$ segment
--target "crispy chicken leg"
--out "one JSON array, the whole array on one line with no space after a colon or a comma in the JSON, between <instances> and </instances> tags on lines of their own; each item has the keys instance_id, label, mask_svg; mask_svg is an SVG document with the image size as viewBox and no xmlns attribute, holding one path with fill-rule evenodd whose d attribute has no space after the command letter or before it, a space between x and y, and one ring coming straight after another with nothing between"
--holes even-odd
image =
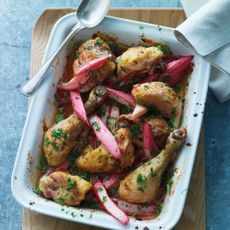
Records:
<instances>
[{"instance_id":1,"label":"crispy chicken leg","mask_svg":"<svg viewBox=\"0 0 230 230\"><path fill-rule=\"evenodd\" d=\"M91 183L85 180L78 176L74 176L69 174L65 172L58 171L52 173L48 175L44 175L39 181L39 188L44 196L48 198L50 198L63 205L65 204L68 205L73 205L71 206L79 205L81 201L86 198L85 197L86 193L91 189L92 185Z\"/></svg>"},{"instance_id":2,"label":"crispy chicken leg","mask_svg":"<svg viewBox=\"0 0 230 230\"><path fill-rule=\"evenodd\" d=\"M77 138L80 134L84 126L84 122L82 122L78 117L74 114L67 118L68 119L63 120L46 131L44 138L43 147L43 151L48 163L51 166L57 166L66 160L68 155L72 149L76 145ZM94 111L96 107L103 103L103 102L107 94L102 94L100 90L100 86L93 88L90 94L88 99L85 104L86 113L90 114L93 110Z\"/></svg>"},{"instance_id":3,"label":"crispy chicken leg","mask_svg":"<svg viewBox=\"0 0 230 230\"><path fill-rule=\"evenodd\" d=\"M121 181L119 188L119 194L121 198L129 202L134 203L142 203L149 202L155 199L159 189L162 175L166 168L170 160L173 159L178 150L182 147L185 142L187 136L187 132L185 128L181 128L173 131L167 139L165 148L161 151L159 155L145 163L136 169Z\"/></svg>"},{"instance_id":4,"label":"crispy chicken leg","mask_svg":"<svg viewBox=\"0 0 230 230\"><path fill-rule=\"evenodd\" d=\"M152 82L150 83L146 83L134 85L132 92L132 95L136 102L141 104L147 107L152 106L153 106L165 117L169 118L174 113L175 113L179 103L177 95L173 90L173 89L162 82Z\"/></svg>"},{"instance_id":5,"label":"crispy chicken leg","mask_svg":"<svg viewBox=\"0 0 230 230\"><path fill-rule=\"evenodd\" d=\"M126 168L129 166L131 166L134 160L134 147L133 147L130 135L129 129L125 128L121 128L115 133L115 137L122 155L121 159L119 160L116 159L112 157L112 156L108 151L102 143L98 148L94 149L93 150L89 148L89 151L86 152L76 160L76 165L79 170L87 171L88 172L97 173L116 172Z\"/></svg>"}]
</instances>

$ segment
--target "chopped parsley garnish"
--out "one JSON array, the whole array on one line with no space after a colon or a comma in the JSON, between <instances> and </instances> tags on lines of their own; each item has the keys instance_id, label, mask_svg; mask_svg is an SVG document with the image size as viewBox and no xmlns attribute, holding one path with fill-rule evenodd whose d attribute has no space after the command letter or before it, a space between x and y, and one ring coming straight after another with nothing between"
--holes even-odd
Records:
<instances>
[{"instance_id":1,"label":"chopped parsley garnish","mask_svg":"<svg viewBox=\"0 0 230 230\"><path fill-rule=\"evenodd\" d=\"M67 191L71 191L76 185L76 181L75 181L70 178L68 178L67 183Z\"/></svg>"},{"instance_id":2,"label":"chopped parsley garnish","mask_svg":"<svg viewBox=\"0 0 230 230\"><path fill-rule=\"evenodd\" d=\"M140 126L136 124L132 125L130 129L131 137L133 139L137 137L141 130L140 131Z\"/></svg>"},{"instance_id":3,"label":"chopped parsley garnish","mask_svg":"<svg viewBox=\"0 0 230 230\"><path fill-rule=\"evenodd\" d=\"M104 95L106 92L106 90L102 88L101 87L98 91L99 95Z\"/></svg>"},{"instance_id":4,"label":"chopped parsley garnish","mask_svg":"<svg viewBox=\"0 0 230 230\"><path fill-rule=\"evenodd\" d=\"M181 90L181 85L180 84L176 84L173 88L176 93L180 92Z\"/></svg>"},{"instance_id":5,"label":"chopped parsley garnish","mask_svg":"<svg viewBox=\"0 0 230 230\"><path fill-rule=\"evenodd\" d=\"M162 45L159 45L155 46L165 54L168 54L170 51L169 47L166 45L160 44Z\"/></svg>"},{"instance_id":6,"label":"chopped parsley garnish","mask_svg":"<svg viewBox=\"0 0 230 230\"><path fill-rule=\"evenodd\" d=\"M57 138L61 138L63 134L62 131L62 129L60 128L53 130L51 135L53 136L51 137Z\"/></svg>"},{"instance_id":7,"label":"chopped parsley garnish","mask_svg":"<svg viewBox=\"0 0 230 230\"><path fill-rule=\"evenodd\" d=\"M110 195L115 195L117 192L116 188L112 187L114 188L112 188L108 191L112 194Z\"/></svg>"},{"instance_id":8,"label":"chopped parsley garnish","mask_svg":"<svg viewBox=\"0 0 230 230\"><path fill-rule=\"evenodd\" d=\"M42 193L42 191L37 187L38 188L34 188L32 189L34 193L37 193L35 194L41 195Z\"/></svg>"},{"instance_id":9,"label":"chopped parsley garnish","mask_svg":"<svg viewBox=\"0 0 230 230\"><path fill-rule=\"evenodd\" d=\"M64 199L62 198L58 198L56 201L57 203L63 206L65 203Z\"/></svg>"},{"instance_id":10,"label":"chopped parsley garnish","mask_svg":"<svg viewBox=\"0 0 230 230\"><path fill-rule=\"evenodd\" d=\"M77 58L79 58L80 54L78 51L75 56Z\"/></svg>"},{"instance_id":11,"label":"chopped parsley garnish","mask_svg":"<svg viewBox=\"0 0 230 230\"><path fill-rule=\"evenodd\" d=\"M173 182L171 178L167 180L167 185L166 183L168 193L171 189L173 184Z\"/></svg>"},{"instance_id":12,"label":"chopped parsley garnish","mask_svg":"<svg viewBox=\"0 0 230 230\"><path fill-rule=\"evenodd\" d=\"M45 157L42 153L40 161L40 169L43 175L44 174L45 174L47 170L47 162Z\"/></svg>"},{"instance_id":13,"label":"chopped parsley garnish","mask_svg":"<svg viewBox=\"0 0 230 230\"><path fill-rule=\"evenodd\" d=\"M57 114L55 118L55 122L58 123L64 119L64 115L62 114Z\"/></svg>"},{"instance_id":14,"label":"chopped parsley garnish","mask_svg":"<svg viewBox=\"0 0 230 230\"><path fill-rule=\"evenodd\" d=\"M144 27L145 26L141 25L140 24L139 29L144 29Z\"/></svg>"},{"instance_id":15,"label":"chopped parsley garnish","mask_svg":"<svg viewBox=\"0 0 230 230\"><path fill-rule=\"evenodd\" d=\"M90 173L84 172L79 172L76 174L82 178L82 179L89 180L90 179L89 174Z\"/></svg>"},{"instance_id":16,"label":"chopped parsley garnish","mask_svg":"<svg viewBox=\"0 0 230 230\"><path fill-rule=\"evenodd\" d=\"M84 215L82 214L80 214L80 217L84 217Z\"/></svg>"},{"instance_id":17,"label":"chopped parsley garnish","mask_svg":"<svg viewBox=\"0 0 230 230\"><path fill-rule=\"evenodd\" d=\"M106 114L106 108L105 107L101 107L98 113L99 116L105 116Z\"/></svg>"},{"instance_id":18,"label":"chopped parsley garnish","mask_svg":"<svg viewBox=\"0 0 230 230\"><path fill-rule=\"evenodd\" d=\"M92 45L88 45L84 47L85 49L89 50L93 49L93 46Z\"/></svg>"},{"instance_id":19,"label":"chopped parsley garnish","mask_svg":"<svg viewBox=\"0 0 230 230\"><path fill-rule=\"evenodd\" d=\"M142 105L143 103L143 101L141 100L137 100L137 104Z\"/></svg>"},{"instance_id":20,"label":"chopped parsley garnish","mask_svg":"<svg viewBox=\"0 0 230 230\"><path fill-rule=\"evenodd\" d=\"M95 121L93 122L92 123L92 124L94 127L96 131L100 131L100 129L99 124Z\"/></svg>"},{"instance_id":21,"label":"chopped parsley garnish","mask_svg":"<svg viewBox=\"0 0 230 230\"><path fill-rule=\"evenodd\" d=\"M107 197L105 196L103 196L102 200L104 204L107 200Z\"/></svg>"},{"instance_id":22,"label":"chopped parsley garnish","mask_svg":"<svg viewBox=\"0 0 230 230\"><path fill-rule=\"evenodd\" d=\"M153 177L157 176L157 172L152 169L154 168L151 168L150 176L151 175Z\"/></svg>"},{"instance_id":23,"label":"chopped parsley garnish","mask_svg":"<svg viewBox=\"0 0 230 230\"><path fill-rule=\"evenodd\" d=\"M53 148L55 151L59 151L59 147L58 147L57 143L51 142L53 143L51 143Z\"/></svg>"},{"instance_id":24,"label":"chopped parsley garnish","mask_svg":"<svg viewBox=\"0 0 230 230\"><path fill-rule=\"evenodd\" d=\"M147 183L148 183L147 177L141 174L138 174L136 178L136 183L139 185L138 190L142 192L144 192L147 187Z\"/></svg>"},{"instance_id":25,"label":"chopped parsley garnish","mask_svg":"<svg viewBox=\"0 0 230 230\"><path fill-rule=\"evenodd\" d=\"M99 191L103 191L103 188L102 187L98 187L97 190Z\"/></svg>"},{"instance_id":26,"label":"chopped parsley garnish","mask_svg":"<svg viewBox=\"0 0 230 230\"><path fill-rule=\"evenodd\" d=\"M101 46L102 46L104 42L101 38L97 38L95 42L96 45Z\"/></svg>"},{"instance_id":27,"label":"chopped parsley garnish","mask_svg":"<svg viewBox=\"0 0 230 230\"><path fill-rule=\"evenodd\" d=\"M87 137L83 137L81 141L79 143L79 149L81 149L85 147L88 143L88 141Z\"/></svg>"},{"instance_id":28,"label":"chopped parsley garnish","mask_svg":"<svg viewBox=\"0 0 230 230\"><path fill-rule=\"evenodd\" d=\"M48 147L51 143L48 137L47 138L46 136L44 141L45 147Z\"/></svg>"}]
</instances>

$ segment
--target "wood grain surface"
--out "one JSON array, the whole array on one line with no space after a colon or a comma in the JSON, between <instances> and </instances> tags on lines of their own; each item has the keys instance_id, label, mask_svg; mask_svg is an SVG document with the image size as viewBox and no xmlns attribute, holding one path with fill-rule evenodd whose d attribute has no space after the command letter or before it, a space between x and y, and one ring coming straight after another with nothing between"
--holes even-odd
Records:
<instances>
[{"instance_id":1,"label":"wood grain surface","mask_svg":"<svg viewBox=\"0 0 230 230\"><path fill-rule=\"evenodd\" d=\"M179 222L174 229L178 230L205 230L205 197L204 174L204 144L203 131L202 131L194 168L190 186L183 214ZM52 28L55 22L61 17L66 14L75 11L72 9L46 9L38 20L33 31L31 53L31 64L30 68L31 76L39 69L46 45ZM174 27L180 24L185 18L183 10L165 9L114 9L109 12L110 15L131 19L163 25ZM92 227L47 216L24 209L23 214L23 224L22 229L25 230L98 230L102 228Z\"/></svg>"}]
</instances>

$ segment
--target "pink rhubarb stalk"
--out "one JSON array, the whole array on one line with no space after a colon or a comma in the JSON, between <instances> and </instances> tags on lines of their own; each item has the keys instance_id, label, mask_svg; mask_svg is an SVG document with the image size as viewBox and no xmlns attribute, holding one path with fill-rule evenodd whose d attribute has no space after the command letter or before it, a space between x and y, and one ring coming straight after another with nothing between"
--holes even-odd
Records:
<instances>
[{"instance_id":1,"label":"pink rhubarb stalk","mask_svg":"<svg viewBox=\"0 0 230 230\"><path fill-rule=\"evenodd\" d=\"M154 139L151 127L148 123L145 123L144 126L143 137L143 141L145 157L148 159L152 158L151 157L151 154L154 149L155 152L159 152L159 150Z\"/></svg>"},{"instance_id":2,"label":"pink rhubarb stalk","mask_svg":"<svg viewBox=\"0 0 230 230\"><path fill-rule=\"evenodd\" d=\"M91 116L89 120L92 127L95 133L99 140L103 143L106 148L111 154L114 158L119 159L121 158L121 153L115 138L108 129L105 125L97 115L93 115L95 116Z\"/></svg>"},{"instance_id":3,"label":"pink rhubarb stalk","mask_svg":"<svg viewBox=\"0 0 230 230\"><path fill-rule=\"evenodd\" d=\"M128 215L133 215L135 214L139 216L149 216L154 214L157 208L155 205L150 205L146 206L134 204L121 200L117 199L114 199L115 202L118 206L121 209Z\"/></svg>"},{"instance_id":4,"label":"pink rhubarb stalk","mask_svg":"<svg viewBox=\"0 0 230 230\"><path fill-rule=\"evenodd\" d=\"M89 72L97 69L103 66L106 61L112 56L110 53L109 55L101 57L98 58L88 62L88 63L84 65L77 71L72 79L68 82L61 86L59 86L59 89L68 90L72 90L81 88L88 80L89 78L88 74Z\"/></svg>"},{"instance_id":5,"label":"pink rhubarb stalk","mask_svg":"<svg viewBox=\"0 0 230 230\"><path fill-rule=\"evenodd\" d=\"M190 65L193 59L193 56L185 56L170 62L166 64L166 69L163 73L159 78L158 80L163 80L165 76L170 77L168 78L166 83L170 86L172 87L176 85L180 80L182 76L185 71Z\"/></svg>"},{"instance_id":6,"label":"pink rhubarb stalk","mask_svg":"<svg viewBox=\"0 0 230 230\"><path fill-rule=\"evenodd\" d=\"M123 104L127 106L130 106L135 107L136 104L134 100L130 94L128 94L121 92L121 91L106 87L108 93L108 97L112 98L113 99L119 103Z\"/></svg>"},{"instance_id":7,"label":"pink rhubarb stalk","mask_svg":"<svg viewBox=\"0 0 230 230\"><path fill-rule=\"evenodd\" d=\"M93 190L97 198L104 209L111 215L116 219L123 224L127 224L129 221L129 217L115 204L113 200L109 197L107 192L101 181L98 178L96 182L93 186Z\"/></svg>"},{"instance_id":8,"label":"pink rhubarb stalk","mask_svg":"<svg viewBox=\"0 0 230 230\"><path fill-rule=\"evenodd\" d=\"M103 183L104 187L108 190L116 185L117 185L121 178L122 174L120 173L115 173L111 175L112 176L106 177L104 178Z\"/></svg>"},{"instance_id":9,"label":"pink rhubarb stalk","mask_svg":"<svg viewBox=\"0 0 230 230\"><path fill-rule=\"evenodd\" d=\"M88 125L89 125L89 124L85 108L80 94L78 91L71 91L70 94L70 96L73 108L76 115L84 122Z\"/></svg>"}]
</instances>

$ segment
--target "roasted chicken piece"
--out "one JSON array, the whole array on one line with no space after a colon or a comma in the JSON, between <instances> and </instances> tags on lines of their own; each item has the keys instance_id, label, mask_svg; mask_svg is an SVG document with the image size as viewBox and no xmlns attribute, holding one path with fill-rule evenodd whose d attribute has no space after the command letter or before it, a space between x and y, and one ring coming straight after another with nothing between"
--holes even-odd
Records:
<instances>
[{"instance_id":1,"label":"roasted chicken piece","mask_svg":"<svg viewBox=\"0 0 230 230\"><path fill-rule=\"evenodd\" d=\"M81 201L85 199L85 195L88 193L92 186L92 184L78 176L74 176L67 173L65 172L57 171L47 175L45 175L39 179L39 188L44 196L44 197L52 199L56 202L61 204L64 205L64 204L74 206L79 205Z\"/></svg>"},{"instance_id":2,"label":"roasted chicken piece","mask_svg":"<svg viewBox=\"0 0 230 230\"><path fill-rule=\"evenodd\" d=\"M187 132L185 128L181 128L173 131L167 139L165 148L154 158L148 161L136 169L123 179L120 184L118 192L119 192L120 198L132 203L143 203L152 201L156 198L161 182L161 178L170 160L172 160L175 156L175 155L185 142L187 136Z\"/></svg>"},{"instance_id":3,"label":"roasted chicken piece","mask_svg":"<svg viewBox=\"0 0 230 230\"><path fill-rule=\"evenodd\" d=\"M117 64L118 78L123 81L126 81L133 78L134 77L146 76L147 74L152 75L161 62L161 60L164 56L164 53L158 48L153 46L148 48L139 46L141 47L134 47L130 48L117 58L118 66Z\"/></svg>"},{"instance_id":4,"label":"roasted chicken piece","mask_svg":"<svg viewBox=\"0 0 230 230\"><path fill-rule=\"evenodd\" d=\"M49 165L52 166L57 166L66 160L68 155L77 142L77 138L80 134L84 126L84 122L83 122L74 114L67 118L68 119L63 120L46 131L44 136L43 147L43 151ZM89 115L96 107L102 104L107 94L103 94L100 85L92 90L87 101L86 100L85 107L86 111Z\"/></svg>"},{"instance_id":5,"label":"roasted chicken piece","mask_svg":"<svg viewBox=\"0 0 230 230\"><path fill-rule=\"evenodd\" d=\"M115 134L115 138L117 142L122 155L121 159L119 160L116 159L112 157L112 156L108 151L102 143L98 148L94 149L87 148L89 149L89 150L83 153L76 161L76 162L77 169L84 171L95 173L111 173L113 172L122 171L122 169L126 169L127 167L131 166L134 160L134 148L131 140L130 133L129 129L125 128L120 128Z\"/></svg>"},{"instance_id":6,"label":"roasted chicken piece","mask_svg":"<svg viewBox=\"0 0 230 230\"><path fill-rule=\"evenodd\" d=\"M85 87L88 91L94 87L100 83L101 83L108 77L113 73L116 67L115 62L115 57L107 44L101 38L97 37L94 39L90 39L85 42L80 46L77 54L78 58L73 62L73 69L75 74L80 68L82 66L86 64L90 61L106 55L112 54L112 58L111 59L106 61L104 65L98 69L90 72L90 77L88 81L87 80L86 85L90 85L91 88Z\"/></svg>"},{"instance_id":7,"label":"roasted chicken piece","mask_svg":"<svg viewBox=\"0 0 230 230\"><path fill-rule=\"evenodd\" d=\"M165 83L161 82L150 82L152 83L135 84L132 90L132 95L135 100L137 103L147 107L152 106L154 106L164 117L168 118L172 116L176 112L179 102L177 95L172 88L166 85Z\"/></svg>"}]
</instances>

